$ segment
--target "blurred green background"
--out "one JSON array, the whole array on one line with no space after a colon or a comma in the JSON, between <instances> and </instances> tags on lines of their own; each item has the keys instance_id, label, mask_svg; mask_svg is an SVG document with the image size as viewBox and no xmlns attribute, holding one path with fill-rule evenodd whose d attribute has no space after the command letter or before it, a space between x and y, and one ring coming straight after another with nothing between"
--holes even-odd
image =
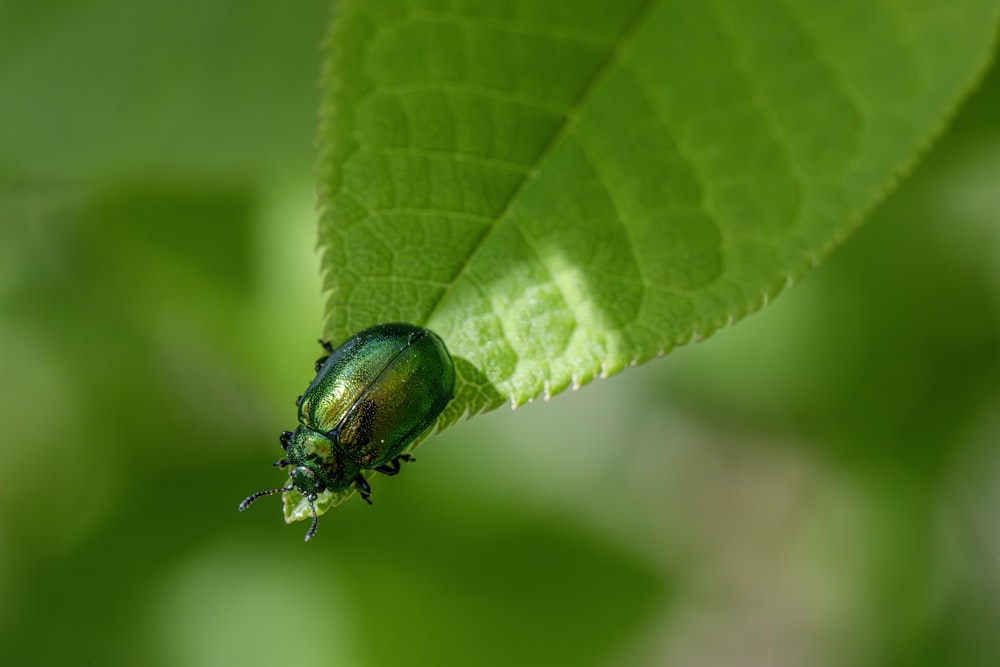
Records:
<instances>
[{"instance_id":1,"label":"blurred green background","mask_svg":"<svg viewBox=\"0 0 1000 667\"><path fill-rule=\"evenodd\" d=\"M264 499L241 515L236 506L248 493L284 483L269 464L280 455L277 433L294 425L294 400L311 378L321 320L312 191L318 50L327 18L326 0L283 6L220 0L138 3L121 0L0 4L0 600L0 662L12 665L536 664L597 665L994 665L1000 652L1000 120L1000 71L994 69L923 163L826 264L764 311L706 341L551 401L477 417L425 442L404 475L375 481L373 508L354 500L322 517L316 539L303 545L306 525L284 526L278 499Z\"/></svg>"}]
</instances>

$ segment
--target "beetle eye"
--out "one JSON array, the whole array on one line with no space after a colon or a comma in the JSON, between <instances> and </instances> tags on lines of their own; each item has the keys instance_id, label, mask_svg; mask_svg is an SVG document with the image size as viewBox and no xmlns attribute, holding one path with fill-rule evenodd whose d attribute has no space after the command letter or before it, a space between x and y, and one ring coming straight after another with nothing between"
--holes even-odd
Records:
<instances>
[{"instance_id":1,"label":"beetle eye","mask_svg":"<svg viewBox=\"0 0 1000 667\"><path fill-rule=\"evenodd\" d=\"M321 493L325 491L326 489L325 484L321 482L318 482L316 486L316 493Z\"/></svg>"}]
</instances>

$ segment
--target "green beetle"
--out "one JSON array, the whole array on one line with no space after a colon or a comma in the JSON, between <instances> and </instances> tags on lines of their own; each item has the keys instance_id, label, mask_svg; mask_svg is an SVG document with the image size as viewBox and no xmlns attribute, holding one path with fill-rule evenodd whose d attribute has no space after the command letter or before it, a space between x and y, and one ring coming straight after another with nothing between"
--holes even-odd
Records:
<instances>
[{"instance_id":1,"label":"green beetle","mask_svg":"<svg viewBox=\"0 0 1000 667\"><path fill-rule=\"evenodd\" d=\"M312 511L312 524L305 537L307 542L316 532L317 517L314 501L324 490L343 491L354 485L363 499L370 504L370 486L361 471L370 469L391 476L399 473L400 461L409 461L413 458L402 452L423 432L433 424L453 396L455 377L454 364L441 338L429 330L402 323L379 324L353 336L335 350L328 342L320 341L329 355L316 361L316 376L297 401L299 426L292 432L284 431L279 438L287 456L273 465L291 468L289 486L251 494L239 505L243 511L259 497L296 489L306 498Z\"/></svg>"}]
</instances>

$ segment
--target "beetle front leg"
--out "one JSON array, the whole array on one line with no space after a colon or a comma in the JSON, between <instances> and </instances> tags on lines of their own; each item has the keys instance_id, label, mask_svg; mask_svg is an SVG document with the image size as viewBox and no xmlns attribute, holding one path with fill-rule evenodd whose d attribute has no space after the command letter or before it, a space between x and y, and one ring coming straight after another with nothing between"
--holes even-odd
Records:
<instances>
[{"instance_id":1,"label":"beetle front leg","mask_svg":"<svg viewBox=\"0 0 1000 667\"><path fill-rule=\"evenodd\" d=\"M393 459L389 464L383 464L374 468L375 471L390 476L394 476L400 472L400 461L414 462L416 459L409 454L401 454Z\"/></svg>"},{"instance_id":2,"label":"beetle front leg","mask_svg":"<svg viewBox=\"0 0 1000 667\"><path fill-rule=\"evenodd\" d=\"M370 505L373 503L370 499L371 488L366 479L359 473L355 479L354 483L357 490L362 499Z\"/></svg>"},{"instance_id":3,"label":"beetle front leg","mask_svg":"<svg viewBox=\"0 0 1000 667\"><path fill-rule=\"evenodd\" d=\"M332 353L334 349L330 341L326 340L320 339L318 341L319 343L327 353Z\"/></svg>"},{"instance_id":4,"label":"beetle front leg","mask_svg":"<svg viewBox=\"0 0 1000 667\"><path fill-rule=\"evenodd\" d=\"M277 461L272 464L273 467L277 467L284 468L290 464L290 463L287 459L283 459L278 461Z\"/></svg>"}]
</instances>

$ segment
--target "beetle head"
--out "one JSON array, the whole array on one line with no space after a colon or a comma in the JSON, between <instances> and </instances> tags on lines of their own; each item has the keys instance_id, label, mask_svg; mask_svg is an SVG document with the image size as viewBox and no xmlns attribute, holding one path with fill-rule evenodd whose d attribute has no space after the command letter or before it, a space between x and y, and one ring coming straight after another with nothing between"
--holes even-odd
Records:
<instances>
[{"instance_id":1,"label":"beetle head","mask_svg":"<svg viewBox=\"0 0 1000 667\"><path fill-rule=\"evenodd\" d=\"M288 457L276 463L282 467L290 464L294 467L289 471L290 483L284 487L254 493L241 502L239 507L240 511L247 509L257 498L293 490L297 490L309 504L313 522L304 539L308 541L315 533L318 520L315 503L318 494L324 491L326 486L321 477L316 461L314 439L328 440L317 432L299 426L293 434L284 431L280 439Z\"/></svg>"},{"instance_id":2,"label":"beetle head","mask_svg":"<svg viewBox=\"0 0 1000 667\"><path fill-rule=\"evenodd\" d=\"M325 484L318 477L316 472L308 465L298 465L290 471L291 485L304 496L315 496L325 490Z\"/></svg>"}]
</instances>

